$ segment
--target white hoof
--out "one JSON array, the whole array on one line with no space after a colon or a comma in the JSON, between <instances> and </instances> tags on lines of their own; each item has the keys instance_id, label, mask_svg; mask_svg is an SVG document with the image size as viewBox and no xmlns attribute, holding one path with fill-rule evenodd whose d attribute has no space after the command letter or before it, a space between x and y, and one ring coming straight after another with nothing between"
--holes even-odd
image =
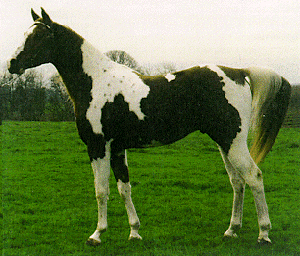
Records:
<instances>
[{"instance_id":1,"label":"white hoof","mask_svg":"<svg viewBox=\"0 0 300 256\"><path fill-rule=\"evenodd\" d=\"M224 234L224 239L238 238L238 235L232 230L228 229Z\"/></svg>"},{"instance_id":2,"label":"white hoof","mask_svg":"<svg viewBox=\"0 0 300 256\"><path fill-rule=\"evenodd\" d=\"M272 244L271 240L267 237L260 238L260 236L257 241L259 245L271 245Z\"/></svg>"},{"instance_id":3,"label":"white hoof","mask_svg":"<svg viewBox=\"0 0 300 256\"><path fill-rule=\"evenodd\" d=\"M89 238L86 243L87 245L97 247L95 246L99 246L101 243L101 241L100 240L96 240L92 238Z\"/></svg>"},{"instance_id":4,"label":"white hoof","mask_svg":"<svg viewBox=\"0 0 300 256\"><path fill-rule=\"evenodd\" d=\"M227 241L233 239L237 239L238 238L237 234L234 233L232 236L224 235L223 237L223 241Z\"/></svg>"},{"instance_id":5,"label":"white hoof","mask_svg":"<svg viewBox=\"0 0 300 256\"><path fill-rule=\"evenodd\" d=\"M132 230L129 237L129 240L142 240L142 238L138 233L138 231L134 230Z\"/></svg>"},{"instance_id":6,"label":"white hoof","mask_svg":"<svg viewBox=\"0 0 300 256\"><path fill-rule=\"evenodd\" d=\"M87 245L92 246L96 246L100 245L101 242L100 237L100 231L96 230L89 238L86 243Z\"/></svg>"}]
</instances>

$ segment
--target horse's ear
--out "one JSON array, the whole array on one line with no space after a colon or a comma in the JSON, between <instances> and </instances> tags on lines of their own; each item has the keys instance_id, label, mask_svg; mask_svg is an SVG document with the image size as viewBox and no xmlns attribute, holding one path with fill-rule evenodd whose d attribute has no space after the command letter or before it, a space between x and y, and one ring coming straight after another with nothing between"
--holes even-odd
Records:
<instances>
[{"instance_id":1,"label":"horse's ear","mask_svg":"<svg viewBox=\"0 0 300 256\"><path fill-rule=\"evenodd\" d=\"M35 10L31 9L31 12L33 20L35 21L40 18L34 11Z\"/></svg>"},{"instance_id":2,"label":"horse's ear","mask_svg":"<svg viewBox=\"0 0 300 256\"><path fill-rule=\"evenodd\" d=\"M49 16L42 7L41 9L43 21L43 23L47 25L52 26L53 23Z\"/></svg>"}]
</instances>

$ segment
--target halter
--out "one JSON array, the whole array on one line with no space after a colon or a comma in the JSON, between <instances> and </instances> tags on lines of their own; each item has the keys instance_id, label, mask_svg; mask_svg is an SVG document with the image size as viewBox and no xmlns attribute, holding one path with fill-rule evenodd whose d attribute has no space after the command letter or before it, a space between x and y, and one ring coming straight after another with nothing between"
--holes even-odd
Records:
<instances>
[{"instance_id":1,"label":"halter","mask_svg":"<svg viewBox=\"0 0 300 256\"><path fill-rule=\"evenodd\" d=\"M53 37L54 36L53 31L51 27L51 26L41 22L38 21L34 23L34 24L29 27L29 29L33 27L34 26L36 26L41 25L45 27L49 30L50 30L51 34L50 36L48 35L47 37Z\"/></svg>"},{"instance_id":2,"label":"halter","mask_svg":"<svg viewBox=\"0 0 300 256\"><path fill-rule=\"evenodd\" d=\"M30 25L30 28L34 26L35 25L42 25L46 27L50 30L52 31L52 30L51 26L46 24L39 21L35 22L31 27Z\"/></svg>"}]
</instances>

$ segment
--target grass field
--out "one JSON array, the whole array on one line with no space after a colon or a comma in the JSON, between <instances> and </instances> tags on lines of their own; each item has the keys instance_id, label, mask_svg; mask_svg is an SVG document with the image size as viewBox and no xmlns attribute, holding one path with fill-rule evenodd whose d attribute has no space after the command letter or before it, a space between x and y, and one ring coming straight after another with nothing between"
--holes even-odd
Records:
<instances>
[{"instance_id":1,"label":"grass field","mask_svg":"<svg viewBox=\"0 0 300 256\"><path fill-rule=\"evenodd\" d=\"M232 202L232 190L220 156L214 143L205 135L195 133L172 145L163 147L129 151L128 157L131 179L133 198L141 223L140 233L143 241L128 241L129 227L124 206L118 194L113 174L110 183L111 192L108 204L108 213L109 229L102 237L102 245L93 249L85 245L86 240L96 227L97 217L97 209L94 193L93 176L85 146L79 139L74 123L26 122L4 122L1 128L2 158L2 206L0 218L3 224L3 255L275 255L300 255L300 128L282 129L272 151L261 166L264 174L266 195L273 227L270 236L274 245L267 247L261 247L256 244L258 233L257 220L253 198L248 187L246 191L243 226L237 239L223 242L222 237L229 224Z\"/></svg>"}]
</instances>

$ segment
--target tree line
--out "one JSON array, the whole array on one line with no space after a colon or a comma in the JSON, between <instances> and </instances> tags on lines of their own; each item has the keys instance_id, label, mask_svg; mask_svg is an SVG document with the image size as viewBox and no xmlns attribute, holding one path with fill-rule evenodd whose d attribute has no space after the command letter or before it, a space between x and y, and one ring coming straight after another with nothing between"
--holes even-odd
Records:
<instances>
[{"instance_id":1,"label":"tree line","mask_svg":"<svg viewBox=\"0 0 300 256\"><path fill-rule=\"evenodd\" d=\"M56 75L51 78L49 86L43 86L43 77L34 71L28 71L23 76L16 78L9 74L2 75L0 82L0 119L5 120L34 121L69 121L74 120L74 114L72 104L68 99L68 95L63 88L62 82L58 76Z\"/></svg>"},{"instance_id":2,"label":"tree line","mask_svg":"<svg viewBox=\"0 0 300 256\"><path fill-rule=\"evenodd\" d=\"M287 114L285 118L284 126L289 127L300 127L300 84L296 86L292 86L292 89L291 96L288 109Z\"/></svg>"}]
</instances>

